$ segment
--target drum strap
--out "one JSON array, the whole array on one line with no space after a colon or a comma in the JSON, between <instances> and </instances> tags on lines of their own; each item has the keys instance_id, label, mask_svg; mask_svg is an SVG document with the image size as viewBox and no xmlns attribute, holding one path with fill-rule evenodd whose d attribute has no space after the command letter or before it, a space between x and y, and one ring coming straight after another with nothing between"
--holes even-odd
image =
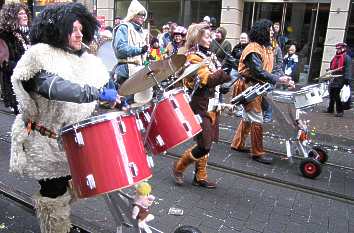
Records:
<instances>
[{"instance_id":1,"label":"drum strap","mask_svg":"<svg viewBox=\"0 0 354 233\"><path fill-rule=\"evenodd\" d=\"M32 120L27 120L25 124L28 133L29 135L32 130L38 131L42 136L46 136L53 139L57 139L58 137L56 133L54 131L50 130L43 126L35 122L30 121Z\"/></svg>"}]
</instances>

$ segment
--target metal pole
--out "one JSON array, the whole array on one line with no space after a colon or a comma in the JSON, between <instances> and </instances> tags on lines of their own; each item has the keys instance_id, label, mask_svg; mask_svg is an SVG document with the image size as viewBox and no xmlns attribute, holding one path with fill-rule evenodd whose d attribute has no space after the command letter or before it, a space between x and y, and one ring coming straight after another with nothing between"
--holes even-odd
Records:
<instances>
[{"instance_id":1,"label":"metal pole","mask_svg":"<svg viewBox=\"0 0 354 233\"><path fill-rule=\"evenodd\" d=\"M311 48L310 52L309 67L308 74L309 76L312 68L311 66L313 53L313 52L315 36L316 36L317 25L319 9L319 0L318 0L317 5L317 10L315 20L314 28L314 32L313 34ZM308 84L309 77L308 75L307 82Z\"/></svg>"},{"instance_id":2,"label":"metal pole","mask_svg":"<svg viewBox=\"0 0 354 233\"><path fill-rule=\"evenodd\" d=\"M251 28L253 26L254 22L255 7L255 2L256 4L255 0L253 2L252 13L251 24Z\"/></svg>"}]
</instances>

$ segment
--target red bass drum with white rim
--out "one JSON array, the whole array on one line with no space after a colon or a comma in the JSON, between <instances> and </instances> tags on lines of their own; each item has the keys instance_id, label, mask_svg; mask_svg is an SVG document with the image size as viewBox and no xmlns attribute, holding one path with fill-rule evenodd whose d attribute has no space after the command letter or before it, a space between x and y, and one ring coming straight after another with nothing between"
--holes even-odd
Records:
<instances>
[{"instance_id":1,"label":"red bass drum with white rim","mask_svg":"<svg viewBox=\"0 0 354 233\"><path fill-rule=\"evenodd\" d=\"M61 139L68 159L74 188L79 198L84 198L91 197L110 192L134 185L153 176L150 169L152 164L145 152L145 150L135 115L121 112L111 112L87 119L72 125L67 126L61 129Z\"/></svg>"},{"instance_id":2,"label":"red bass drum with white rim","mask_svg":"<svg viewBox=\"0 0 354 233\"><path fill-rule=\"evenodd\" d=\"M195 115L189 104L189 96L181 89L165 92L161 100L156 102L153 106L139 114L140 119L141 119L146 130L145 135L145 139L144 141L154 155L159 154L180 144L192 138L202 131L200 124L201 123L201 119L199 115Z\"/></svg>"}]
</instances>

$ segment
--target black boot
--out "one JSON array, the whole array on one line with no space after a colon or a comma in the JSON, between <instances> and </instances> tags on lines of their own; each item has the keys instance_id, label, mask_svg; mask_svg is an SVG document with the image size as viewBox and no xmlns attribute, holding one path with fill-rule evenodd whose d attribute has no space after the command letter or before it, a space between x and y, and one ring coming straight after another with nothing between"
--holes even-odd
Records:
<instances>
[{"instance_id":1,"label":"black boot","mask_svg":"<svg viewBox=\"0 0 354 233\"><path fill-rule=\"evenodd\" d=\"M268 155L263 155L259 156L252 156L252 159L258 162L265 164L272 164L273 162L273 157L272 157Z\"/></svg>"}]
</instances>

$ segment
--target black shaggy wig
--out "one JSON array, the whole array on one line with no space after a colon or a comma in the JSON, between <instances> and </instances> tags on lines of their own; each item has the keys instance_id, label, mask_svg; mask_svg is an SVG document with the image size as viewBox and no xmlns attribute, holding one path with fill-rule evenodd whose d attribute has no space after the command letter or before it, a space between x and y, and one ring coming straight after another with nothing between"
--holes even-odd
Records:
<instances>
[{"instance_id":1,"label":"black shaggy wig","mask_svg":"<svg viewBox=\"0 0 354 233\"><path fill-rule=\"evenodd\" d=\"M73 24L77 19L82 25L83 43L88 44L94 39L94 34L97 29L98 31L99 24L95 17L80 3L65 3L63 4L56 4L48 5L34 20L31 29L30 34L30 38L32 45L39 43L45 43L57 48L66 49L68 46L68 39L73 29Z\"/></svg>"},{"instance_id":2,"label":"black shaggy wig","mask_svg":"<svg viewBox=\"0 0 354 233\"><path fill-rule=\"evenodd\" d=\"M249 33L249 38L251 42L255 42L259 44L268 47L266 46L271 46L270 29L272 27L272 23L270 20L266 19L262 19L260 20L255 22L255 23L252 27Z\"/></svg>"}]
</instances>

